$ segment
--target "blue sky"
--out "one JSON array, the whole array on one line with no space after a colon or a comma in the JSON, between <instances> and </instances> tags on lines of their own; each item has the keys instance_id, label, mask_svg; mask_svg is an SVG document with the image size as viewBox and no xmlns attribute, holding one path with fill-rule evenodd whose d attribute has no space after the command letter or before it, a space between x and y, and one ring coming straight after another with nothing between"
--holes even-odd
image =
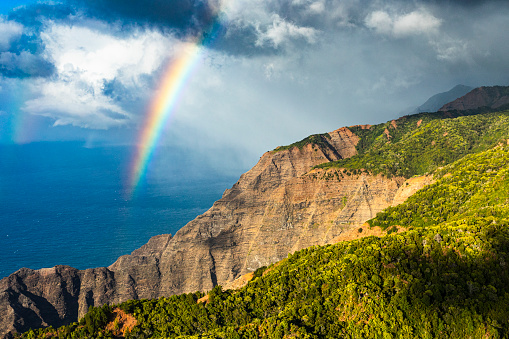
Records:
<instances>
[{"instance_id":1,"label":"blue sky","mask_svg":"<svg viewBox=\"0 0 509 339\"><path fill-rule=\"evenodd\" d=\"M161 74L173 60L183 42L201 34L215 22L221 23L214 43L205 47L200 60L186 83L161 141L165 145L189 149L198 157L221 154L233 154L251 163L265 151L301 139L310 134L330 131L345 125L383 122L409 112L409 107L421 105L431 95L448 90L458 84L473 86L509 84L509 46L506 35L509 30L509 2L500 0L460 1L417 0L413 1L343 0L88 0L26 1L2 1L0 8L0 142L24 143L45 140L80 140L89 144L118 143L127 144L135 142L151 101L158 92Z\"/></svg>"},{"instance_id":2,"label":"blue sky","mask_svg":"<svg viewBox=\"0 0 509 339\"><path fill-rule=\"evenodd\" d=\"M36 2L35 0L34 1L18 0L2 0L4 1L0 2L0 13L7 13L14 8L19 6L28 4Z\"/></svg>"}]
</instances>

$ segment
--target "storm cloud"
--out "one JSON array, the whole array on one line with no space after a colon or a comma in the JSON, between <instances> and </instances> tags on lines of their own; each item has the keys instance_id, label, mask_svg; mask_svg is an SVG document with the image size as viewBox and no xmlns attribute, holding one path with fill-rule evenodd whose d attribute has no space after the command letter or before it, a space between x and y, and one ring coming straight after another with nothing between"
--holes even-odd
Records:
<instances>
[{"instance_id":1,"label":"storm cloud","mask_svg":"<svg viewBox=\"0 0 509 339\"><path fill-rule=\"evenodd\" d=\"M124 25L147 25L160 27L171 28L179 32L184 32L195 33L200 30L207 29L215 19L215 13L218 5L211 2L199 0L174 0L170 1L164 0L68 0L68 3L84 11L88 17L89 16L111 22L121 21Z\"/></svg>"},{"instance_id":2,"label":"storm cloud","mask_svg":"<svg viewBox=\"0 0 509 339\"><path fill-rule=\"evenodd\" d=\"M104 139L115 138L120 134L130 143L142 124L151 101L157 93L161 77L184 41L208 34L214 26L214 37L202 46L201 56L184 88L161 143L204 150L231 148L251 159L266 150L301 139L307 135L331 130L346 125L383 122L409 112L434 94L448 90L458 84L473 86L509 84L509 49L506 33L509 29L509 2L496 0L476 1L443 1L433 0L407 1L349 0L239 0L235 1L163 0L65 0L60 2L34 3L14 9L0 19L0 94L7 95L14 81L25 92L17 110L25 115L47 119L52 127L40 133L52 134L64 128L86 130L104 131ZM0 107L2 118L17 114L16 110Z\"/></svg>"}]
</instances>

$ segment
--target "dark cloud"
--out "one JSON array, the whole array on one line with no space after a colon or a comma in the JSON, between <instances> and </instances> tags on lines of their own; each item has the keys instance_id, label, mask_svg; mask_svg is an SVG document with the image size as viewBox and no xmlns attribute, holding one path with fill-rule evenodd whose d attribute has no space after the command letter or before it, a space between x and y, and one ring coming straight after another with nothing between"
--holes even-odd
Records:
<instances>
[{"instance_id":1,"label":"dark cloud","mask_svg":"<svg viewBox=\"0 0 509 339\"><path fill-rule=\"evenodd\" d=\"M6 77L13 78L42 77L46 77L50 76L54 73L55 69L54 65L43 58L39 55L32 54L26 51L22 51L18 53L6 52L0 53L0 74Z\"/></svg>"},{"instance_id":2,"label":"dark cloud","mask_svg":"<svg viewBox=\"0 0 509 339\"><path fill-rule=\"evenodd\" d=\"M202 31L209 29L216 19L214 5L206 0L83 0L64 0L59 3L37 3L16 8L9 13L8 19L16 21L37 31L49 20L73 24L88 19L94 19L115 24L120 26L118 34L126 34L133 28L137 28L141 26L146 26L163 30L170 30L178 35L196 34Z\"/></svg>"},{"instance_id":3,"label":"dark cloud","mask_svg":"<svg viewBox=\"0 0 509 339\"><path fill-rule=\"evenodd\" d=\"M8 49L0 52L0 74L5 77L12 78L43 77L48 77L55 73L55 66L43 56L44 52L44 47L38 34L24 33L15 40L11 42Z\"/></svg>"},{"instance_id":4,"label":"dark cloud","mask_svg":"<svg viewBox=\"0 0 509 339\"><path fill-rule=\"evenodd\" d=\"M126 104L131 107L136 106L147 94L140 90L134 91L130 91L128 87L120 80L117 78L109 80L104 80L103 83L102 94L110 98L116 102L121 102ZM153 77L146 74L139 75L138 80L143 88L148 89L152 88L157 85L157 77ZM157 73L162 73L163 71L161 68Z\"/></svg>"},{"instance_id":5,"label":"dark cloud","mask_svg":"<svg viewBox=\"0 0 509 339\"><path fill-rule=\"evenodd\" d=\"M166 0L67 0L70 4L82 10L89 16L110 22L122 22L126 25L147 25L157 27L174 29L180 33L192 33L210 26L215 19L215 14L213 9L207 1L195 0L174 0L170 1Z\"/></svg>"},{"instance_id":6,"label":"dark cloud","mask_svg":"<svg viewBox=\"0 0 509 339\"><path fill-rule=\"evenodd\" d=\"M72 16L76 14L75 10L71 6L63 4L46 4L38 3L36 4L17 7L8 14L7 19L11 22L17 22L23 26L23 33L14 40L10 42L9 48L0 53L0 74L5 77L12 78L45 77L51 76L55 71L55 66L43 56L44 52L44 46L40 37L40 31L48 20L59 21L70 21Z\"/></svg>"}]
</instances>

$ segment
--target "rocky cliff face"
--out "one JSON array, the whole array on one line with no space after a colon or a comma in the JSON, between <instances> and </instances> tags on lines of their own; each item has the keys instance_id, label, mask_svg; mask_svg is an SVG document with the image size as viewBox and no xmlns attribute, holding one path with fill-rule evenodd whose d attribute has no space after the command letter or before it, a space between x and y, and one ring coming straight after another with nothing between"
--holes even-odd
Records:
<instances>
[{"instance_id":1,"label":"rocky cliff face","mask_svg":"<svg viewBox=\"0 0 509 339\"><path fill-rule=\"evenodd\" d=\"M484 107L492 109L501 109L509 107L509 87L505 86L494 86L492 87L480 87L473 90L461 97L441 107L439 111L464 110L469 110Z\"/></svg>"},{"instance_id":2,"label":"rocky cliff face","mask_svg":"<svg viewBox=\"0 0 509 339\"><path fill-rule=\"evenodd\" d=\"M24 331L31 327L58 326L75 321L87 311L88 307L140 298L153 298L186 292L210 290L213 286L230 282L242 275L285 258L289 253L313 245L322 245L332 242L343 234L361 226L364 222L389 205L398 203L429 182L430 178L413 179L408 181L402 178L348 174L340 169L311 169L317 164L354 156L359 138L346 127L330 133L322 145L309 144L284 150L265 153L254 167L240 178L209 210L186 225L173 236L167 235L155 236L145 245L130 255L122 256L108 268L78 270L64 266L38 270L22 269L0 281L0 337L7 336L10 331Z\"/></svg>"},{"instance_id":3,"label":"rocky cliff face","mask_svg":"<svg viewBox=\"0 0 509 339\"><path fill-rule=\"evenodd\" d=\"M434 112L438 110L443 106L448 103L452 102L452 101L465 95L469 92L473 90L473 88L468 86L462 85L457 85L449 91L437 94L429 98L425 103L418 107L412 112L413 114L425 112Z\"/></svg>"}]
</instances>

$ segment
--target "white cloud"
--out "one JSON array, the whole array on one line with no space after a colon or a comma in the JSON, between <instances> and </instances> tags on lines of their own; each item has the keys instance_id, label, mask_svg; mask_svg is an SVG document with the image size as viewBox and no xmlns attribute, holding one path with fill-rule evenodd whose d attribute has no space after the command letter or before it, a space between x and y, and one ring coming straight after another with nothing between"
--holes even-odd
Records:
<instances>
[{"instance_id":1,"label":"white cloud","mask_svg":"<svg viewBox=\"0 0 509 339\"><path fill-rule=\"evenodd\" d=\"M325 10L325 5L323 1L316 1L309 6L309 11L312 13L316 14L320 14L324 12Z\"/></svg>"},{"instance_id":2,"label":"white cloud","mask_svg":"<svg viewBox=\"0 0 509 339\"><path fill-rule=\"evenodd\" d=\"M43 81L39 89L40 97L27 101L22 109L33 114L49 117L55 119L54 126L63 125L72 125L86 128L99 129L106 129L110 127L125 124L130 115L111 99L99 93L95 93L93 88L86 83L78 81Z\"/></svg>"},{"instance_id":3,"label":"white cloud","mask_svg":"<svg viewBox=\"0 0 509 339\"><path fill-rule=\"evenodd\" d=\"M438 32L438 29L441 24L441 20L435 17L431 14L425 11L420 10L398 17L394 22L394 28L393 28L395 36L405 36L419 34L433 34Z\"/></svg>"},{"instance_id":4,"label":"white cloud","mask_svg":"<svg viewBox=\"0 0 509 339\"><path fill-rule=\"evenodd\" d=\"M73 26L53 25L49 30L41 34L48 56L53 59L58 72L63 76L69 76L74 77L79 74L80 79L94 85L101 86L105 80L110 80L121 77L123 81L136 83L141 75L153 73L172 52L175 42L157 32L151 31L143 31L125 38L121 38L99 32L86 27Z\"/></svg>"},{"instance_id":5,"label":"white cloud","mask_svg":"<svg viewBox=\"0 0 509 339\"><path fill-rule=\"evenodd\" d=\"M344 125L382 122L396 117L403 107L420 104L433 94L447 90L459 83L476 84L502 84L508 69L506 35L509 9L503 12L497 7L496 14L476 13L466 6L463 12L451 5L443 8L436 2L426 2L426 8L419 5L424 2L397 2L345 0L237 0L225 1L223 17L228 41L247 53L220 49L220 43L205 52L211 54L204 64L196 68L186 83L167 129L166 142L203 148L211 147L226 148L234 145L247 153L257 155L280 144L290 143L312 133L324 132ZM152 30L125 31L119 36L116 24L103 23L99 28L77 16L73 26L45 22L40 51L45 49L44 59L54 62L56 70L49 79L0 79L0 85L8 80L34 84L24 93L31 98L24 107L26 111L54 118L56 125L67 124L92 128L105 128L131 123L140 117L148 97L156 91L150 83L176 48L177 40ZM287 53L272 53L275 46ZM126 136L136 128L124 128ZM255 53L257 40L261 53Z\"/></svg>"},{"instance_id":6,"label":"white cloud","mask_svg":"<svg viewBox=\"0 0 509 339\"><path fill-rule=\"evenodd\" d=\"M276 47L286 44L293 40L303 39L311 44L315 43L319 32L315 29L310 27L300 27L290 22L286 21L278 15L274 13L272 23L265 32L260 32L258 38L257 45L262 46L268 43Z\"/></svg>"},{"instance_id":7,"label":"white cloud","mask_svg":"<svg viewBox=\"0 0 509 339\"><path fill-rule=\"evenodd\" d=\"M366 19L366 25L370 28L374 29L379 33L386 34L390 34L393 32L394 20L390 17L388 13L384 11L375 11L369 15Z\"/></svg>"},{"instance_id":8,"label":"white cloud","mask_svg":"<svg viewBox=\"0 0 509 339\"><path fill-rule=\"evenodd\" d=\"M430 42L437 53L437 59L452 62L456 61L460 61L472 62L470 55L469 47L468 43L462 40L455 40L444 35L440 40Z\"/></svg>"},{"instance_id":9,"label":"white cloud","mask_svg":"<svg viewBox=\"0 0 509 339\"><path fill-rule=\"evenodd\" d=\"M155 31L140 31L127 37L118 37L84 27L52 24L41 35L45 48L45 57L53 61L56 69L56 75L48 80L36 82L33 88L36 98L26 102L24 110L31 113L55 118L55 125L69 124L82 127L102 129L121 124L126 124L135 112L128 112L121 102L115 101L104 93L106 83L113 81L119 83L127 92L138 93L145 85L145 77L154 74L172 54L178 44L175 40Z\"/></svg>"},{"instance_id":10,"label":"white cloud","mask_svg":"<svg viewBox=\"0 0 509 339\"><path fill-rule=\"evenodd\" d=\"M0 17L0 50L7 50L10 46L11 42L21 36L23 32L23 26L17 22L11 21L6 21Z\"/></svg>"},{"instance_id":11,"label":"white cloud","mask_svg":"<svg viewBox=\"0 0 509 339\"><path fill-rule=\"evenodd\" d=\"M442 21L425 10L420 9L404 15L395 15L392 17L386 11L375 11L368 15L365 22L368 27L373 29L378 33L387 35L391 35L395 37L405 37L413 35L428 34L437 34Z\"/></svg>"}]
</instances>

